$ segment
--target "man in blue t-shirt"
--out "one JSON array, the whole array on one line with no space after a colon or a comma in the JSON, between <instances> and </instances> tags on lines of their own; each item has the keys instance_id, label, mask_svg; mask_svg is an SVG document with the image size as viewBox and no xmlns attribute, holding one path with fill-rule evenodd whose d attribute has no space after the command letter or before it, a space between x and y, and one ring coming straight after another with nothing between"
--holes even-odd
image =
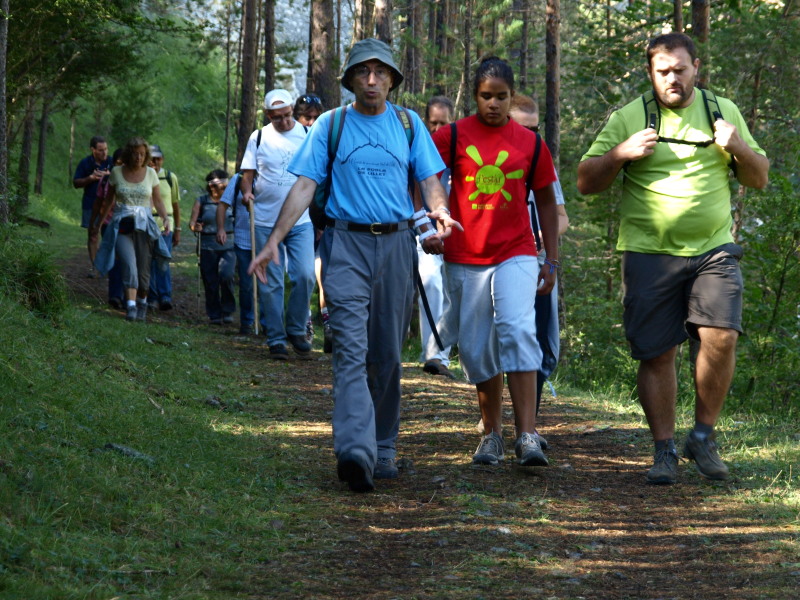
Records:
<instances>
[{"instance_id":1,"label":"man in blue t-shirt","mask_svg":"<svg viewBox=\"0 0 800 600\"><path fill-rule=\"evenodd\" d=\"M83 188L81 227L89 229L92 210L97 193L97 185L104 175L109 175L113 162L108 153L108 146L104 138L100 136L95 136L90 139L90 155L81 160L76 169L73 181L74 188ZM93 278L94 270L90 267L89 276ZM89 253L92 262L92 252L90 248Z\"/></svg>"},{"instance_id":2,"label":"man in blue t-shirt","mask_svg":"<svg viewBox=\"0 0 800 600\"><path fill-rule=\"evenodd\" d=\"M457 224L450 218L445 193L436 175L445 167L420 118L387 102L388 94L404 80L395 63L389 46L376 39L363 39L352 47L341 78L342 86L355 94L355 102L346 108L344 125L332 165L329 198L325 210L327 226L320 242L324 287L333 337L333 433L338 475L356 493L374 490L373 479L398 477L395 461L400 412L401 348L409 324L414 293L413 275L416 252L413 232L414 222L436 218L440 231L434 237L440 242L435 250L441 252L441 242ZM327 177L329 131L333 110L321 115L289 164L288 170L298 176L288 195L269 239L249 267L264 282L266 264L280 260L278 245L310 204L317 188ZM423 199L432 212L417 211L409 194L409 170L419 184ZM415 135L410 143L400 114L407 114Z\"/></svg>"},{"instance_id":3,"label":"man in blue t-shirt","mask_svg":"<svg viewBox=\"0 0 800 600\"><path fill-rule=\"evenodd\" d=\"M108 146L104 138L100 136L94 136L90 142L90 155L81 160L76 169L73 181L74 188L83 188L82 209L82 217L81 226L88 229L92 209L96 195L98 183L103 176L109 174L113 163L108 154Z\"/></svg>"}]
</instances>

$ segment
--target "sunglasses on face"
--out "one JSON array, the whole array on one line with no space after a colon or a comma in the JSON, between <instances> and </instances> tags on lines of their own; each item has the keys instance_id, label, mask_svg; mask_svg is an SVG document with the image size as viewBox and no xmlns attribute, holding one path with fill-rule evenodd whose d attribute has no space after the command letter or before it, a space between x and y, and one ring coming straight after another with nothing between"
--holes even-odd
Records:
<instances>
[{"instance_id":1,"label":"sunglasses on face","mask_svg":"<svg viewBox=\"0 0 800 600\"><path fill-rule=\"evenodd\" d=\"M298 103L313 105L322 105L321 100L318 95L312 94L306 94L298 97Z\"/></svg>"}]
</instances>

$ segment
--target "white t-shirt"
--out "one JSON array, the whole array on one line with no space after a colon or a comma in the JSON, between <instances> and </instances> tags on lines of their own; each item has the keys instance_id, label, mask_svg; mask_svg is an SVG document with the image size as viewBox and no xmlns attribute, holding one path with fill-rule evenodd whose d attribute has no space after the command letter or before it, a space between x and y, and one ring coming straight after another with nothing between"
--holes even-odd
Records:
<instances>
[{"instance_id":1,"label":"white t-shirt","mask_svg":"<svg viewBox=\"0 0 800 600\"><path fill-rule=\"evenodd\" d=\"M256 146L258 130L254 131L249 138L241 165L242 170L255 170L255 225L265 227L273 227L290 189L298 178L287 170L287 168L293 156L306 137L306 128L296 121L294 126L290 131L283 133L276 131L271 123L262 129L260 144ZM298 225L310 221L306 210L297 222Z\"/></svg>"}]
</instances>

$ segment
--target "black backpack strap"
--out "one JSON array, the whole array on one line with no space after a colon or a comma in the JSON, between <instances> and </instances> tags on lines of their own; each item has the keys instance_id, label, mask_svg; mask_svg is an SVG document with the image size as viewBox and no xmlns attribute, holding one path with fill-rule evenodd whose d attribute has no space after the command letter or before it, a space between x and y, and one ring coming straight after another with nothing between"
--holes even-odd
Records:
<instances>
[{"instance_id":1,"label":"black backpack strap","mask_svg":"<svg viewBox=\"0 0 800 600\"><path fill-rule=\"evenodd\" d=\"M534 152L533 156L526 180L526 196L525 201L527 203L532 191L533 179L541 151L542 139L538 133L535 133L536 139ZM542 243L539 233L539 227L535 202L530 208L532 230L535 238L537 250L541 251Z\"/></svg>"},{"instance_id":2,"label":"black backpack strap","mask_svg":"<svg viewBox=\"0 0 800 600\"><path fill-rule=\"evenodd\" d=\"M714 138L714 123L718 120L724 120L722 112L715 94L710 90L698 88L701 92L703 99L706 113L711 131L712 138ZM737 171L735 159L732 156L729 166L735 176Z\"/></svg>"},{"instance_id":3,"label":"black backpack strap","mask_svg":"<svg viewBox=\"0 0 800 600\"><path fill-rule=\"evenodd\" d=\"M661 121L660 108L656 99L652 89L644 93L641 98L644 106L645 122L645 128L651 128L655 130L657 134L660 132L660 123Z\"/></svg>"},{"instance_id":4,"label":"black backpack strap","mask_svg":"<svg viewBox=\"0 0 800 600\"><path fill-rule=\"evenodd\" d=\"M232 202L232 216L234 223L236 222L237 206L237 201L241 192L241 172L236 172L233 177L236 178L233 197Z\"/></svg>"},{"instance_id":5,"label":"black backpack strap","mask_svg":"<svg viewBox=\"0 0 800 600\"><path fill-rule=\"evenodd\" d=\"M454 171L455 163L456 150L457 138L457 129L456 122L451 122L450 125L451 135L450 146L451 176Z\"/></svg>"}]
</instances>

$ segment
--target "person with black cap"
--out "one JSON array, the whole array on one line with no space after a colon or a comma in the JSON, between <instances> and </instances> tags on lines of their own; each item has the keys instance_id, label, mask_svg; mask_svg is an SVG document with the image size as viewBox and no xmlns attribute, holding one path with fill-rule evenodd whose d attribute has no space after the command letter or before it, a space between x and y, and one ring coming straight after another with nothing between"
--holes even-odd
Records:
<instances>
[{"instance_id":1,"label":"person with black cap","mask_svg":"<svg viewBox=\"0 0 800 600\"><path fill-rule=\"evenodd\" d=\"M251 134L241 165L242 203L249 208L254 216L256 249L263 247L275 226L282 206L297 177L286 168L306 136L306 128L293 118L294 101L287 90L275 89L266 94L264 105L270 123L266 127ZM269 267L269 278L259 285L260 312L271 359L284 360L288 359L287 342L291 344L298 358L309 359L312 347L306 339L306 328L310 301L315 282L314 259L314 229L306 210L281 239L280 260ZM284 271L288 271L291 287L287 305L284 310Z\"/></svg>"},{"instance_id":2,"label":"person with black cap","mask_svg":"<svg viewBox=\"0 0 800 600\"><path fill-rule=\"evenodd\" d=\"M445 193L436 175L445 168L420 117L387 101L387 95L404 81L388 45L374 38L358 41L351 49L341 79L342 86L356 95L354 104L322 114L288 167L298 177L289 194L267 244L254 259L249 270L265 281L265 266L280 259L279 243L313 200L317 186L324 183L329 193L325 208L326 226L320 246L324 284L333 337L333 433L338 475L354 492L374 490L374 479L398 477L395 459L400 416L401 349L410 321L414 293L413 276L416 252L413 230L415 222L435 218L439 229L424 240L431 251L441 252L443 241L458 224L450 218ZM329 159L328 143L333 116L345 117L334 157ZM432 212L416 211L409 190L409 171L420 186L422 197Z\"/></svg>"}]
</instances>

